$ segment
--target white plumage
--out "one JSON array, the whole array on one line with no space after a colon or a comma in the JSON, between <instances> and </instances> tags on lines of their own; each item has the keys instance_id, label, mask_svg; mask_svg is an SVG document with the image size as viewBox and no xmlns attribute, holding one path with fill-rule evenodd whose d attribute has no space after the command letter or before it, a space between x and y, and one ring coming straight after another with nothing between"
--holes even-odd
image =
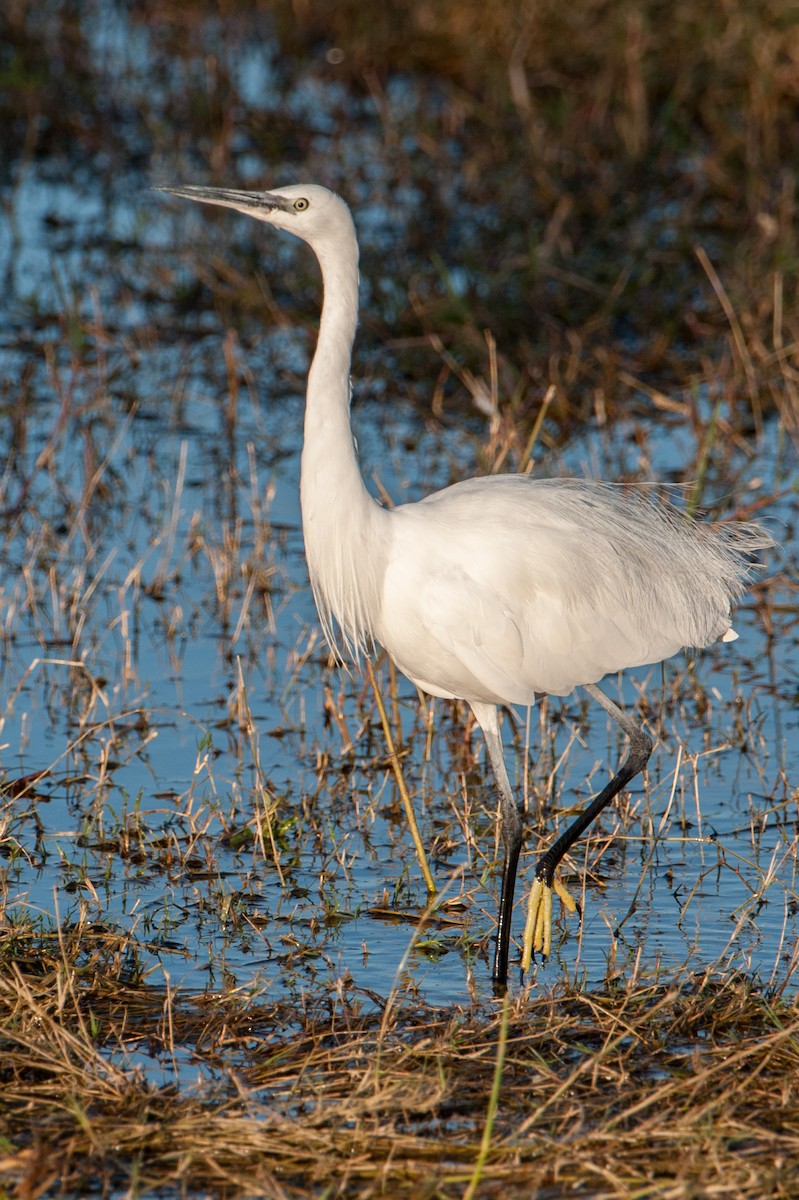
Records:
<instances>
[{"instance_id":1,"label":"white plumage","mask_svg":"<svg viewBox=\"0 0 799 1200\"><path fill-rule=\"evenodd\" d=\"M703 647L718 639L731 640L730 603L742 591L751 569L750 554L772 542L756 525L712 527L693 521L650 492L601 483L511 475L472 479L441 490L421 501L386 510L371 497L363 484L351 435L349 372L358 311L358 246L350 211L339 197L317 185L293 185L262 194L191 186L160 189L194 200L232 208L293 234L313 247L323 272L324 297L317 348L309 371L301 473L302 516L309 575L323 628L329 641L355 660L379 642L409 678L431 695L467 700L483 730L498 789L505 856L493 977L497 988L505 987L515 878L521 839L521 824L503 761L497 705L531 705L538 693L565 695L582 684L631 737L629 753L611 782L538 862L533 913L537 944L548 952L552 879L560 860L593 819L644 766L652 749L650 738L594 685L607 673L668 658L684 646Z\"/></svg>"},{"instance_id":2,"label":"white plumage","mask_svg":"<svg viewBox=\"0 0 799 1200\"><path fill-rule=\"evenodd\" d=\"M386 532L390 549L374 634L408 676L433 694L497 704L532 704L537 693L568 694L575 686L596 682L609 672L662 660L686 646L705 646L730 630L730 597L740 590L742 578L741 549L750 549L751 535L735 526L725 537L630 489L595 483L509 475L469 480L387 514Z\"/></svg>"}]
</instances>

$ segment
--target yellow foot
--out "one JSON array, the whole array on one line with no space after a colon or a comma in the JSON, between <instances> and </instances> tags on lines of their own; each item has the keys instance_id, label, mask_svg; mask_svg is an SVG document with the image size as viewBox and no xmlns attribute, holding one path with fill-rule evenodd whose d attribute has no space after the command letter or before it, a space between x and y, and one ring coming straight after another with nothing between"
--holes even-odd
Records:
<instances>
[{"instance_id":1,"label":"yellow foot","mask_svg":"<svg viewBox=\"0 0 799 1200\"><path fill-rule=\"evenodd\" d=\"M527 919L524 933L521 969L526 972L530 969L534 953L541 953L544 959L549 957L551 948L552 897L555 890L569 912L575 912L578 905L556 874L551 887L536 877L529 895Z\"/></svg>"}]
</instances>

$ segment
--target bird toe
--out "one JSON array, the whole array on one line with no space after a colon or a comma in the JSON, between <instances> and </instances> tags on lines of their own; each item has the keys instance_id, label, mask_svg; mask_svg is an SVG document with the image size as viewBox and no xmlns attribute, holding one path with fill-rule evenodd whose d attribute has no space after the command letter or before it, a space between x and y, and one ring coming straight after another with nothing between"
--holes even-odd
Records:
<instances>
[{"instance_id":1,"label":"bird toe","mask_svg":"<svg viewBox=\"0 0 799 1200\"><path fill-rule=\"evenodd\" d=\"M529 894L527 917L523 941L521 967L523 972L528 971L538 952L545 961L551 954L551 936L553 891L557 894L566 909L571 913L579 912L579 906L560 878L556 874L550 887L543 879L535 878Z\"/></svg>"}]
</instances>

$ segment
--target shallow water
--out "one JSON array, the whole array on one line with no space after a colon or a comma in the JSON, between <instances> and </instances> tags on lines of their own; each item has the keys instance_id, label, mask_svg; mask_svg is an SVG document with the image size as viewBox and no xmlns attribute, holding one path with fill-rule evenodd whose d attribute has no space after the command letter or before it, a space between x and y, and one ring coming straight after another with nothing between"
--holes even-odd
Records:
<instances>
[{"instance_id":1,"label":"shallow water","mask_svg":"<svg viewBox=\"0 0 799 1200\"><path fill-rule=\"evenodd\" d=\"M305 250L251 228L240 218L191 209L147 192L149 182L190 177L177 139L146 160L132 155L111 173L102 149L73 173L55 158L23 163L2 191L9 219L0 246L6 284L2 341L5 543L2 595L2 766L9 780L45 771L30 795L5 798L5 916L11 922L95 921L131 934L139 941L137 969L190 989L243 987L279 996L347 985L384 994L398 984L439 1005L487 999L497 886L494 802L478 738L464 739L464 715L437 703L432 740L414 688L398 683L408 777L439 881L463 906L421 930L409 919L424 903L424 889L389 772L380 729L360 679L329 667L307 585L297 495L304 372L312 346L316 281ZM646 782L634 781L621 832L588 880L583 919L558 917L553 958L527 982L547 988L564 977L592 984L633 966L700 969L719 960L779 985L792 963L797 943L795 806L787 800L797 769L797 634L790 598L777 595L767 623L751 598L737 612L738 643L633 674L620 685L627 704L645 688L658 744ZM425 421L392 377L392 351L373 346L366 330L356 367L354 420L365 474L398 502L475 471L489 421L480 413L454 415L445 426ZM549 794L560 807L587 800L618 757L619 743L604 716L573 697L536 710L506 728L512 781L530 801L518 899L553 828L535 799ZM360 132L347 142L349 188L364 243L364 304L401 302L394 249L419 216L423 194L411 180L394 189L375 124L350 114ZM676 480L697 457L697 429L671 418L668 423L590 430L556 455L539 453L535 472ZM769 425L753 453L730 454L703 494L753 500L796 483L795 453ZM197 297L196 272L250 268L251 246L273 297L231 336L231 315ZM154 61L146 34L109 5L91 49L130 87ZM307 78L291 90L295 114L314 115L308 162L316 165L339 146L335 117L348 98ZM242 100L273 113L286 92L267 44L238 64ZM767 518L782 546L769 561L770 573L796 558L796 492L768 505ZM354 751L323 706L326 686L340 702ZM594 841L574 852L574 887L597 851ZM413 125L414 96L399 83L392 102ZM276 316L292 290L308 319ZM240 146L255 179L264 173L254 146ZM568 748L552 787L547 773ZM713 405L700 397L698 408L710 422Z\"/></svg>"}]
</instances>

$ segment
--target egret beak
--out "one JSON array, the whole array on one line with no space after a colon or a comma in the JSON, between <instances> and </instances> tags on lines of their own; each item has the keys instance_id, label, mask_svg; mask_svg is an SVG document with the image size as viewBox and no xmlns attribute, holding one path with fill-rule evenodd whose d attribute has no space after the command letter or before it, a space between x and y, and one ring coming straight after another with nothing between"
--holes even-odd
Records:
<instances>
[{"instance_id":1,"label":"egret beak","mask_svg":"<svg viewBox=\"0 0 799 1200\"><path fill-rule=\"evenodd\" d=\"M276 209L287 210L291 203L284 197L274 195L267 192L252 192L221 188L187 185L189 186L156 186L153 190L204 203L231 208L256 215L260 212L270 212Z\"/></svg>"}]
</instances>

